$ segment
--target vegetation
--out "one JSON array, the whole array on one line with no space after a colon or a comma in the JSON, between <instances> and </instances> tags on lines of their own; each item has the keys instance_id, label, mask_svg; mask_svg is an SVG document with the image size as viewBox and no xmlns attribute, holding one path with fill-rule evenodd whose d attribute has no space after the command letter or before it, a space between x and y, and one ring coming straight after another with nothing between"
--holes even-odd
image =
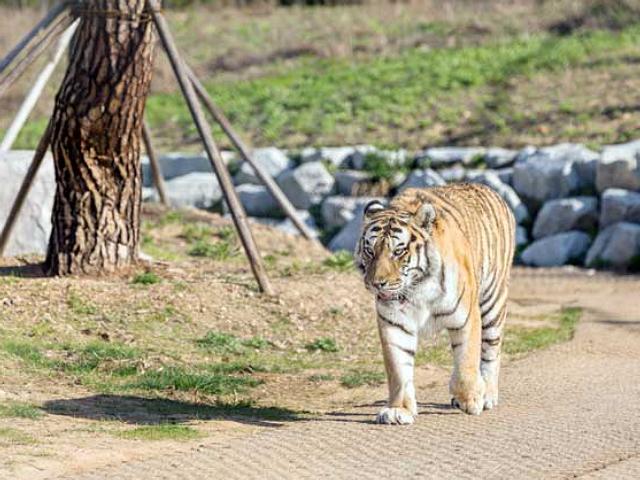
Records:
<instances>
[{"instance_id":1,"label":"vegetation","mask_svg":"<svg viewBox=\"0 0 640 480\"><path fill-rule=\"evenodd\" d=\"M372 386L376 386L384 383L386 378L384 373L376 371L355 370L347 373L341 377L340 381L342 386L349 388L354 388L366 385Z\"/></svg>"},{"instance_id":2,"label":"vegetation","mask_svg":"<svg viewBox=\"0 0 640 480\"><path fill-rule=\"evenodd\" d=\"M0 403L0 418L16 418L37 419L42 416L42 411L37 407L31 404L22 402L8 402L4 403Z\"/></svg>"},{"instance_id":3,"label":"vegetation","mask_svg":"<svg viewBox=\"0 0 640 480\"><path fill-rule=\"evenodd\" d=\"M312 342L307 344L305 348L310 351L316 351L329 352L331 353L340 351L339 350L338 346L333 338L325 337L323 338L319 338Z\"/></svg>"},{"instance_id":4,"label":"vegetation","mask_svg":"<svg viewBox=\"0 0 640 480\"><path fill-rule=\"evenodd\" d=\"M163 424L142 426L132 429L119 432L119 437L127 439L152 441L165 440L188 440L200 437L201 435L197 430L190 426L164 423Z\"/></svg>"}]
</instances>

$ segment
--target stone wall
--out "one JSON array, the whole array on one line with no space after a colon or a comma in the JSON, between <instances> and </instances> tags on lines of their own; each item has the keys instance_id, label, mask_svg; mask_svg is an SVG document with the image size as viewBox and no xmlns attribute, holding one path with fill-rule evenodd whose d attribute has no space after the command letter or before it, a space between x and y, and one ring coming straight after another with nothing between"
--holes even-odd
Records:
<instances>
[{"instance_id":1,"label":"stone wall","mask_svg":"<svg viewBox=\"0 0 640 480\"><path fill-rule=\"evenodd\" d=\"M293 153L272 147L255 149L255 160L272 175L308 224L331 250L352 250L358 237L364 205L374 197L384 201L406 188L435 186L453 182L478 182L494 188L512 209L518 223L518 261L531 266L555 266L571 264L597 268L640 269L640 141L607 146L598 152L579 144L562 144L538 148L529 146L520 150L473 147L437 147L414 153L381 150L369 145L302 149ZM204 155L168 154L160 159L171 203L178 207L190 206L225 212L221 191ZM46 243L54 182L50 159L38 178L38 183L21 218L8 253L42 252ZM241 200L253 221L270 224L295 235L291 221L285 219L276 202L260 183L249 165L240 163L232 152L223 152L232 174ZM3 161L10 167L2 170L4 188L0 192L0 221L4 221L8 209L31 158L31 152L10 152ZM152 187L148 161L143 159L144 197L147 202L158 199Z\"/></svg>"}]
</instances>

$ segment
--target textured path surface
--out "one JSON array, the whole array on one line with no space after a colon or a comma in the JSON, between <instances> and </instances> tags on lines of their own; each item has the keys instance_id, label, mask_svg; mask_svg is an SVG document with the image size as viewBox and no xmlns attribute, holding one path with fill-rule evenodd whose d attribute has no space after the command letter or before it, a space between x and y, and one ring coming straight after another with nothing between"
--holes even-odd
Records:
<instances>
[{"instance_id":1,"label":"textured path surface","mask_svg":"<svg viewBox=\"0 0 640 480\"><path fill-rule=\"evenodd\" d=\"M512 363L503 369L500 407L479 417L466 416L448 407L449 398L444 384L419 391L420 415L416 424L409 427L378 426L369 423L379 406L361 406L309 421L289 423L277 428L265 428L252 435L219 444L208 444L186 453L159 452L156 458L116 465L78 477L65 478L106 479L293 478L439 478L586 478L640 478L640 283L638 279L617 279L605 276L519 274L514 281L512 298L521 304L550 301L585 307L585 315L573 341Z\"/></svg>"}]
</instances>

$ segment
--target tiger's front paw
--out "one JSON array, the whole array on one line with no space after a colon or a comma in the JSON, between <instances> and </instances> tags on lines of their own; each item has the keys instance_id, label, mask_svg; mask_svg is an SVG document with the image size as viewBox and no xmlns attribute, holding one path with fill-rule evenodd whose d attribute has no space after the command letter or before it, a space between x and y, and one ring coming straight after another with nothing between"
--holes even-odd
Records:
<instances>
[{"instance_id":1,"label":"tiger's front paw","mask_svg":"<svg viewBox=\"0 0 640 480\"><path fill-rule=\"evenodd\" d=\"M481 377L477 381L468 382L452 381L450 390L453 397L451 401L452 406L459 409L468 414L475 415L479 415L485 409L485 384Z\"/></svg>"},{"instance_id":2,"label":"tiger's front paw","mask_svg":"<svg viewBox=\"0 0 640 480\"><path fill-rule=\"evenodd\" d=\"M378 414L376 418L376 424L382 424L405 425L413 424L415 420L415 415L410 411L404 408L394 407L384 407Z\"/></svg>"}]
</instances>

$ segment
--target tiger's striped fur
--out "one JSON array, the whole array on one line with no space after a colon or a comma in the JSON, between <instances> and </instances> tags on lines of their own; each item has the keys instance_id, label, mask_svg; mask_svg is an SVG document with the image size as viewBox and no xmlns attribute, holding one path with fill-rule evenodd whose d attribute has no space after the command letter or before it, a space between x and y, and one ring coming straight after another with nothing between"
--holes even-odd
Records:
<instances>
[{"instance_id":1,"label":"tiger's striped fur","mask_svg":"<svg viewBox=\"0 0 640 480\"><path fill-rule=\"evenodd\" d=\"M498 380L503 326L505 322L509 275L514 253L515 222L512 213L501 197L488 187L476 184L455 184L446 186L424 189L408 189L394 199L388 208L375 201L366 206L362 234L356 248L356 261L363 274L366 287L375 294L378 325L389 388L389 404L378 414L377 421L381 423L412 423L417 412L413 382L414 364L419 331L427 329L435 332L447 328L455 361L450 384L453 405L470 414L477 414L498 404Z\"/></svg>"}]
</instances>

